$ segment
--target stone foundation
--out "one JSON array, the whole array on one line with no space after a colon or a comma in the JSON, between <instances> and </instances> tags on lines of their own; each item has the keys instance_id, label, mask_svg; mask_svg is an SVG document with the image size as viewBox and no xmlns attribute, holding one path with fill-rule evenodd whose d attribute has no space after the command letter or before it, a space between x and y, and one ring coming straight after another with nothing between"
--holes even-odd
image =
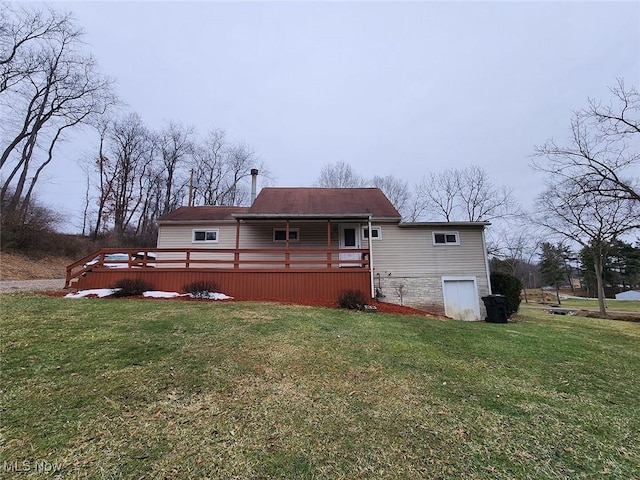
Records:
<instances>
[{"instance_id":1,"label":"stone foundation","mask_svg":"<svg viewBox=\"0 0 640 480\"><path fill-rule=\"evenodd\" d=\"M375 278L375 284L376 290L382 293L380 300L392 303L409 306L417 308L423 308L420 306L428 306L432 308L437 308L444 313L444 304L442 292L442 283L440 278L416 277L401 277L385 276L387 277Z\"/></svg>"},{"instance_id":2,"label":"stone foundation","mask_svg":"<svg viewBox=\"0 0 640 480\"><path fill-rule=\"evenodd\" d=\"M383 295L377 299L385 302L408 306L443 315L445 314L442 281L442 277L405 277L383 276L375 278L375 290ZM480 311L482 319L486 314L485 307L480 297L484 296L488 294L488 286L478 278L478 290Z\"/></svg>"}]
</instances>

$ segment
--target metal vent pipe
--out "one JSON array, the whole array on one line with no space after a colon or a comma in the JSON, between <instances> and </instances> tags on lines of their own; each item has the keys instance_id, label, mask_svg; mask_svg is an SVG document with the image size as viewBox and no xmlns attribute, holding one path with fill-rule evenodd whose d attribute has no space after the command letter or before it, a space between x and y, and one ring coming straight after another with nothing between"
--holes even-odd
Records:
<instances>
[{"instance_id":1,"label":"metal vent pipe","mask_svg":"<svg viewBox=\"0 0 640 480\"><path fill-rule=\"evenodd\" d=\"M251 185L251 206L254 202L256 197L257 183L258 169L253 168L255 169L251 169L251 178L252 176Z\"/></svg>"}]
</instances>

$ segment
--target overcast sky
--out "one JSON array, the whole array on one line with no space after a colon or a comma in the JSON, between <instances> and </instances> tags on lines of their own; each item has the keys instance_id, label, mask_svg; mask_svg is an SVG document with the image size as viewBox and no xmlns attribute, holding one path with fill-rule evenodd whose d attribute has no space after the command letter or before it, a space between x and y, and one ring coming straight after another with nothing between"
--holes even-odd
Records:
<instances>
[{"instance_id":1,"label":"overcast sky","mask_svg":"<svg viewBox=\"0 0 640 480\"><path fill-rule=\"evenodd\" d=\"M225 129L229 141L249 143L271 170L278 186L311 186L325 163L345 161L363 176L392 174L413 183L429 172L477 164L485 169L495 184L512 186L526 209L543 187L543 179L528 167L534 146L552 137L561 142L567 137L571 112L585 106L588 97L608 99L608 89L621 76L628 85L640 86L640 2L344 2L84 2L49 2L54 9L73 12L78 24L86 30L88 47L105 73L117 79L116 89L122 100L152 128L160 128L170 119L192 125L202 134L213 128ZM63 208L74 217L74 228L81 224L85 180L76 162L94 147L87 136L67 142L62 158L50 169L47 185L41 185L40 199Z\"/></svg>"}]
</instances>

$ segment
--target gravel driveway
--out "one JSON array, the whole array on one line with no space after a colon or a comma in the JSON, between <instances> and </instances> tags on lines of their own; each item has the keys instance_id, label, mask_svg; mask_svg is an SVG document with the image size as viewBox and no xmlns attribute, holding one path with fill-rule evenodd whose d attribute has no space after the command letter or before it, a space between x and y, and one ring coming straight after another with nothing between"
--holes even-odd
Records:
<instances>
[{"instance_id":1,"label":"gravel driveway","mask_svg":"<svg viewBox=\"0 0 640 480\"><path fill-rule=\"evenodd\" d=\"M0 293L10 293L32 291L55 291L62 290L65 283L65 279L41 279L37 280L22 280L18 281L16 280L0 281Z\"/></svg>"}]
</instances>

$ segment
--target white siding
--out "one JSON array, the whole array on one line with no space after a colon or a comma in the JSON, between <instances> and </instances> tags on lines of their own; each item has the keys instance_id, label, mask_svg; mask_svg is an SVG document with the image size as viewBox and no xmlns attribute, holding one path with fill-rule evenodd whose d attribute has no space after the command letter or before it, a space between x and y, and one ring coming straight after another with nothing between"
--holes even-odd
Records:
<instances>
[{"instance_id":1,"label":"white siding","mask_svg":"<svg viewBox=\"0 0 640 480\"><path fill-rule=\"evenodd\" d=\"M432 235L433 229L412 227L400 227L396 225L382 225L382 240L373 241L374 259L376 270L383 274L391 274L395 276L450 275L471 275L486 276L486 266L482 232L480 228L451 228L460 234L460 245L433 245ZM445 231L440 226L436 231Z\"/></svg>"},{"instance_id":2,"label":"white siding","mask_svg":"<svg viewBox=\"0 0 640 480\"><path fill-rule=\"evenodd\" d=\"M453 226L450 230L459 234L460 245L433 245L433 230L440 232L448 230L439 226L433 229L427 226L413 227L403 227L393 224L382 224L382 239L373 243L374 285L381 290L385 301L421 307L444 313L444 299L442 289L442 277L453 276L475 277L478 290L478 300L481 316L484 315L484 307L479 297L489 294L489 282L486 269L486 255L484 248L482 228Z\"/></svg>"},{"instance_id":3,"label":"white siding","mask_svg":"<svg viewBox=\"0 0 640 480\"><path fill-rule=\"evenodd\" d=\"M236 224L224 223L213 224L203 223L198 224L180 225L159 225L157 248L199 248L216 249L235 248ZM193 230L207 230L210 229L219 229L218 243L198 242L192 242L192 234Z\"/></svg>"}]
</instances>

